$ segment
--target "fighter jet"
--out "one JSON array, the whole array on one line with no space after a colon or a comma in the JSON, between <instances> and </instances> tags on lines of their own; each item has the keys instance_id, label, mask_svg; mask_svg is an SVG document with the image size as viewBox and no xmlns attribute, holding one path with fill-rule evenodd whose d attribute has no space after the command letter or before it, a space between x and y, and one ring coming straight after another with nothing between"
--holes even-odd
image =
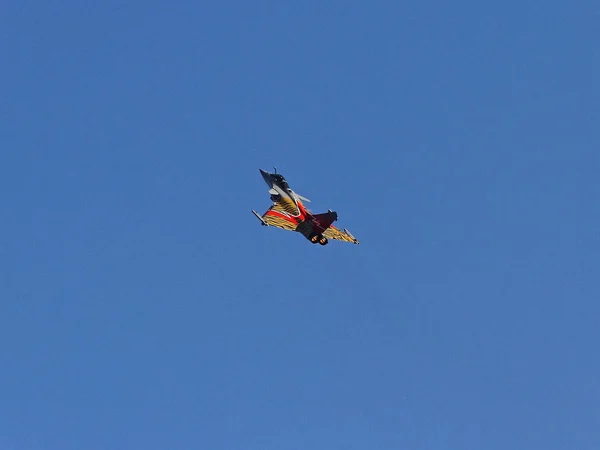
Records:
<instances>
[{"instance_id":1,"label":"fighter jet","mask_svg":"<svg viewBox=\"0 0 600 450\"><path fill-rule=\"evenodd\" d=\"M301 233L313 244L327 245L329 239L337 240L359 244L358 240L346 229L340 230L331 224L338 219L338 214L330 209L327 213L314 214L306 208L303 202L310 202L310 200L294 192L289 186L285 178L274 169L274 174L269 172L259 169L264 180L269 187L270 200L274 203L261 217L255 210L251 211L261 222L262 226L272 226Z\"/></svg>"}]
</instances>

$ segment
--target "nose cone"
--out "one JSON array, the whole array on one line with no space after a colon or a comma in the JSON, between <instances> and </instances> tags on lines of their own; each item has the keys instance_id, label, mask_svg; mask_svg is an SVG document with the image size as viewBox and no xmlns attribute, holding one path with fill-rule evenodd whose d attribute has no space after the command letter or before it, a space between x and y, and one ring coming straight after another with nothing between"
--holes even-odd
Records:
<instances>
[{"instance_id":1,"label":"nose cone","mask_svg":"<svg viewBox=\"0 0 600 450\"><path fill-rule=\"evenodd\" d=\"M273 185L273 181L269 172L259 169L260 172L267 185L268 185L270 189Z\"/></svg>"}]
</instances>

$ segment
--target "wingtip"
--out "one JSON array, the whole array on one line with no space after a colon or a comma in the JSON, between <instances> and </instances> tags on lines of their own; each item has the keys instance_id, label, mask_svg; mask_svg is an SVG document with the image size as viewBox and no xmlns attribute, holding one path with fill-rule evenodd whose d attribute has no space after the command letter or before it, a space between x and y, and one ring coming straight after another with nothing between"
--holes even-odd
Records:
<instances>
[{"instance_id":1,"label":"wingtip","mask_svg":"<svg viewBox=\"0 0 600 450\"><path fill-rule=\"evenodd\" d=\"M260 215L255 210L251 210L254 215L260 220L262 226L268 226L268 225Z\"/></svg>"},{"instance_id":2,"label":"wingtip","mask_svg":"<svg viewBox=\"0 0 600 450\"><path fill-rule=\"evenodd\" d=\"M353 239L354 243L357 244L359 243L358 239L356 239L345 227L343 230L346 235Z\"/></svg>"}]
</instances>

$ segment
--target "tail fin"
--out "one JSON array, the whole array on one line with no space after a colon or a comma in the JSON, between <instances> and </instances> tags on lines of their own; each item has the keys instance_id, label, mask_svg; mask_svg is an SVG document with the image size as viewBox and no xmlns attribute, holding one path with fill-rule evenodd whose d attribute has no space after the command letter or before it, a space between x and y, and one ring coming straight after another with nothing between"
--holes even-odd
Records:
<instances>
[{"instance_id":1,"label":"tail fin","mask_svg":"<svg viewBox=\"0 0 600 450\"><path fill-rule=\"evenodd\" d=\"M320 232L325 231L333 222L337 220L338 216L336 212L330 210L326 213L323 213L314 215L314 222L317 227L320 228Z\"/></svg>"}]
</instances>

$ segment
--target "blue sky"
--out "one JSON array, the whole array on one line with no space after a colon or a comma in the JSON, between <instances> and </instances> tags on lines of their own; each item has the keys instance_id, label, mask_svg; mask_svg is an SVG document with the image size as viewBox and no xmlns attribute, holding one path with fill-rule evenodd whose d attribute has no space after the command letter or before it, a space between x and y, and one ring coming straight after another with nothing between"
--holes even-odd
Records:
<instances>
[{"instance_id":1,"label":"blue sky","mask_svg":"<svg viewBox=\"0 0 600 450\"><path fill-rule=\"evenodd\" d=\"M0 9L0 89L0 448L9 450L180 449L545 449L598 449L600 444L600 286L599 181L600 115L600 7L593 1L556 2L326 1L285 2L7 1ZM269 207L267 188L257 170L275 165L317 213L331 208L362 243L312 246L301 235L261 226L249 210Z\"/></svg>"}]
</instances>

